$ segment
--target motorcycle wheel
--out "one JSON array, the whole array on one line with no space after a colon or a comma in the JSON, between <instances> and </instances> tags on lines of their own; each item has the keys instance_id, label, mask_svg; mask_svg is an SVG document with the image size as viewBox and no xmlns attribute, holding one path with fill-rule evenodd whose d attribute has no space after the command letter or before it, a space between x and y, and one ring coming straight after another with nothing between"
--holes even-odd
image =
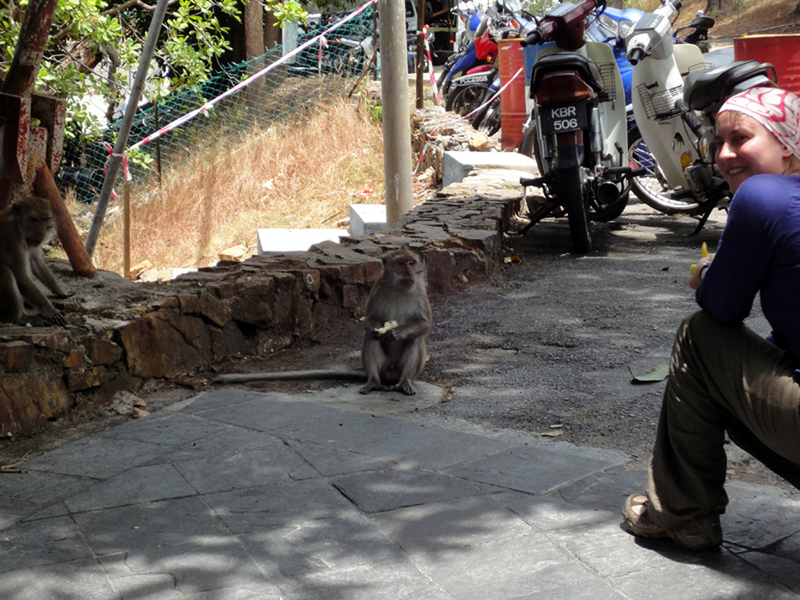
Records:
<instances>
[{"instance_id":1,"label":"motorcycle wheel","mask_svg":"<svg viewBox=\"0 0 800 600\"><path fill-rule=\"evenodd\" d=\"M481 105L490 92L488 86L478 85L470 85L468 86L460 87L450 93L447 98L446 107L447 111L455 112L462 116L467 115Z\"/></svg>"},{"instance_id":2,"label":"motorcycle wheel","mask_svg":"<svg viewBox=\"0 0 800 600\"><path fill-rule=\"evenodd\" d=\"M583 196L579 168L578 167L556 174L558 181L558 196L563 199L566 208L573 248L576 254L585 254L591 250L591 237L589 213L587 204Z\"/></svg>"},{"instance_id":3,"label":"motorcycle wheel","mask_svg":"<svg viewBox=\"0 0 800 600\"><path fill-rule=\"evenodd\" d=\"M609 222L615 219L621 215L628 204L629 198L629 192L627 188L616 201L599 209L591 205L588 208L588 216L590 220L600 222ZM539 156L539 147L535 142L538 136L535 126L530 126L524 135L521 143L518 149L518 153L535 159L540 172L542 162Z\"/></svg>"},{"instance_id":4,"label":"motorcycle wheel","mask_svg":"<svg viewBox=\"0 0 800 600\"><path fill-rule=\"evenodd\" d=\"M655 160L641 136L637 127L628 133L628 162L631 167L648 169L645 175L632 178L631 183L631 188L639 199L652 208L668 215L677 214L697 215L704 211L704 206L696 202L688 202L669 196L670 188L660 173Z\"/></svg>"},{"instance_id":5,"label":"motorcycle wheel","mask_svg":"<svg viewBox=\"0 0 800 600\"><path fill-rule=\"evenodd\" d=\"M488 137L495 135L501 128L500 100L499 96L487 106L482 109L475 114L472 121L473 128L483 133Z\"/></svg>"},{"instance_id":6,"label":"motorcycle wheel","mask_svg":"<svg viewBox=\"0 0 800 600\"><path fill-rule=\"evenodd\" d=\"M517 152L534 159L540 172L542 171L542 163L539 154L539 150L535 140L538 138L538 133L534 125L530 125L524 135Z\"/></svg>"},{"instance_id":7,"label":"motorcycle wheel","mask_svg":"<svg viewBox=\"0 0 800 600\"><path fill-rule=\"evenodd\" d=\"M448 75L455 64L461 55L453 53L448 57L442 67L442 70L437 81L437 88L442 99L446 98L453 78L448 78Z\"/></svg>"}]
</instances>

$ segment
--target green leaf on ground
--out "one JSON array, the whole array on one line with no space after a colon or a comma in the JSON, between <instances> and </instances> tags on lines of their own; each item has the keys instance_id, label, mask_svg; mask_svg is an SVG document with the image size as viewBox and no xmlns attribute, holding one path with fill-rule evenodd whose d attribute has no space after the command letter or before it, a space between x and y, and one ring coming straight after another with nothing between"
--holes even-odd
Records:
<instances>
[{"instance_id":1,"label":"green leaf on ground","mask_svg":"<svg viewBox=\"0 0 800 600\"><path fill-rule=\"evenodd\" d=\"M632 377L632 383L652 383L661 381L667 378L669 371L669 363L662 363L655 366L649 373L642 375L634 375L629 366L628 369Z\"/></svg>"}]
</instances>

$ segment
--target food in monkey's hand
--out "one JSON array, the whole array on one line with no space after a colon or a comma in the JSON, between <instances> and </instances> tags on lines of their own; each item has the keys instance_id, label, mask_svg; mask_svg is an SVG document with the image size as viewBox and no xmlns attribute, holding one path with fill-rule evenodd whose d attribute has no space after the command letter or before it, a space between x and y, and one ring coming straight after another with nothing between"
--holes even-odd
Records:
<instances>
[{"instance_id":1,"label":"food in monkey's hand","mask_svg":"<svg viewBox=\"0 0 800 600\"><path fill-rule=\"evenodd\" d=\"M390 330L395 328L399 325L397 321L391 320L393 321L386 321L382 327L374 329L375 332L379 334L384 334Z\"/></svg>"}]
</instances>

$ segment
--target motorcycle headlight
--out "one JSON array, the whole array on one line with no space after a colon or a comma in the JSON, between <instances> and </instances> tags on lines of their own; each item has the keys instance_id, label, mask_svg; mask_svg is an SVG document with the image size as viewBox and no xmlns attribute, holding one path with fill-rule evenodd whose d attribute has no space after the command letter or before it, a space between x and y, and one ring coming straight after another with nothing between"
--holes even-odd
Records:
<instances>
[{"instance_id":1,"label":"motorcycle headlight","mask_svg":"<svg viewBox=\"0 0 800 600\"><path fill-rule=\"evenodd\" d=\"M629 20L621 20L618 25L619 33L619 38L626 38L628 34L634 26L634 22Z\"/></svg>"},{"instance_id":2,"label":"motorcycle headlight","mask_svg":"<svg viewBox=\"0 0 800 600\"><path fill-rule=\"evenodd\" d=\"M612 37L617 37L619 29L618 22L613 19L605 14L601 14L597 19L600 26Z\"/></svg>"}]
</instances>

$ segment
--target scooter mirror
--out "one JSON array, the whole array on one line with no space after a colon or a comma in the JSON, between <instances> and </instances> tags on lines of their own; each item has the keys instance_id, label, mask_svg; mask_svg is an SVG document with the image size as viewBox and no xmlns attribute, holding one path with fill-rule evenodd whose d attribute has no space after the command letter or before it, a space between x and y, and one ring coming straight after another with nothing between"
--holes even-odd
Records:
<instances>
[{"instance_id":1,"label":"scooter mirror","mask_svg":"<svg viewBox=\"0 0 800 600\"><path fill-rule=\"evenodd\" d=\"M482 36L489 26L491 19L487 13L482 19L475 32L475 37L476 39Z\"/></svg>"},{"instance_id":2,"label":"scooter mirror","mask_svg":"<svg viewBox=\"0 0 800 600\"><path fill-rule=\"evenodd\" d=\"M697 17L686 27L695 28L701 28L708 29L712 28L715 24L715 20L713 18L705 16Z\"/></svg>"}]
</instances>

